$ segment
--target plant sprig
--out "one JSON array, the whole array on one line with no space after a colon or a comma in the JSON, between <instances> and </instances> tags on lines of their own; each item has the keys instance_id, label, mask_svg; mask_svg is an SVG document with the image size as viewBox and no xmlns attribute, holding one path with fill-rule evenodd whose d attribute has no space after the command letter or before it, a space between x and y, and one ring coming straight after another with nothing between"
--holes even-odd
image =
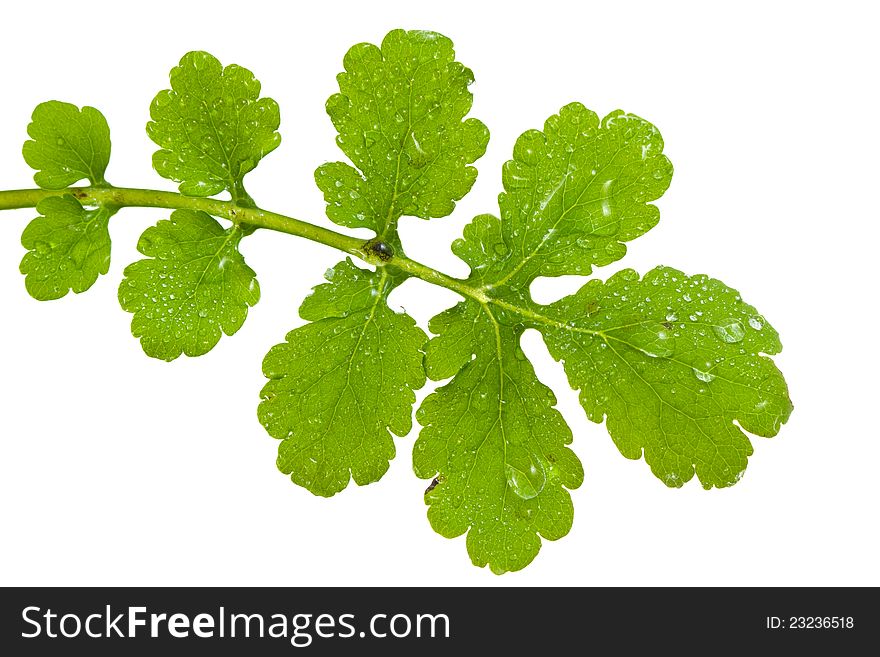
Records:
<instances>
[{"instance_id":1,"label":"plant sprig","mask_svg":"<svg viewBox=\"0 0 880 657\"><path fill-rule=\"evenodd\" d=\"M375 236L367 241L261 208L246 191L243 178L280 144L278 105L260 94L260 84L250 71L201 52L186 53L151 106L147 133L159 147L152 160L158 174L178 183L179 193L112 186L104 179L110 156L109 127L99 111L50 100L35 109L23 153L40 189L0 191L0 209L35 207L39 215L23 232L22 271L29 294L44 301L86 291L110 266L110 220L126 206L174 210L143 233L137 246L144 258L126 267L118 297L146 354L163 360L202 355L240 328L259 297L258 279L239 251L240 243L258 228L282 232L329 245L373 267L365 269L347 258L330 269L299 310L305 323L267 352L258 416L268 433L279 441L278 468L317 496L333 496L350 482L365 485L382 478L396 452L394 437L410 433L415 393L429 379L447 382L425 398L415 416L423 428L414 446L413 465L417 476L431 481L425 494L430 523L441 536L466 535L471 561L499 573L525 568L546 540L566 536L574 519L570 490L582 485L584 468L569 446L573 438L550 389L540 381L518 342L527 327L540 330L552 356L561 363L590 420L603 421L624 457L645 460L662 483L678 488L696 475L705 488L731 486L741 478L752 450L748 434L775 436L792 411L785 381L769 356L782 349L777 333L737 292L717 280L660 266L643 276L626 269L606 281L590 280L576 293L546 306L533 301L528 288L537 276L585 275L624 256L626 243L656 226L660 214L653 202L668 188L673 173L657 128L635 115L615 111L602 119L579 103L567 104L540 129L522 133L504 170L499 216L478 215L451 248L472 269L467 279L454 278L407 257L396 227L402 215L433 219L449 215L477 178L473 163L486 152L488 129L470 114L472 73L456 60L451 41L435 32L393 30L379 46L363 43L350 49L327 109L348 162L323 163L314 174L331 220L341 226L370 228ZM430 340L412 318L387 306L388 294L410 276L455 291L463 300L430 320Z\"/></svg>"}]
</instances>

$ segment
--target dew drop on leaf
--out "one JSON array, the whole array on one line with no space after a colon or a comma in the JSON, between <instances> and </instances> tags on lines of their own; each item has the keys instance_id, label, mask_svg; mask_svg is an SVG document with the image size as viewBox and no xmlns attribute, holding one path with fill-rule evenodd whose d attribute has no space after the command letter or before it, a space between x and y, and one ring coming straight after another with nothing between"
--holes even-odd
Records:
<instances>
[{"instance_id":1,"label":"dew drop on leaf","mask_svg":"<svg viewBox=\"0 0 880 657\"><path fill-rule=\"evenodd\" d=\"M735 319L728 319L723 321L719 324L712 327L717 337L724 342L731 343L741 342L745 335L745 331L741 323Z\"/></svg>"},{"instance_id":2,"label":"dew drop on leaf","mask_svg":"<svg viewBox=\"0 0 880 657\"><path fill-rule=\"evenodd\" d=\"M536 166L540 160L540 153L543 147L544 139L544 134L536 130L530 130L522 134L515 144L514 153L515 158L520 161L529 166Z\"/></svg>"},{"instance_id":3,"label":"dew drop on leaf","mask_svg":"<svg viewBox=\"0 0 880 657\"><path fill-rule=\"evenodd\" d=\"M693 372L698 380L708 383L715 379L715 375L710 373L709 371L704 371L697 368L693 368Z\"/></svg>"},{"instance_id":4,"label":"dew drop on leaf","mask_svg":"<svg viewBox=\"0 0 880 657\"><path fill-rule=\"evenodd\" d=\"M523 447L515 445L508 445L506 449L505 464L505 473L508 484L516 495L525 500L534 498L543 490L546 482L546 472L538 457Z\"/></svg>"},{"instance_id":5,"label":"dew drop on leaf","mask_svg":"<svg viewBox=\"0 0 880 657\"><path fill-rule=\"evenodd\" d=\"M626 336L625 342L634 348L653 358L663 358L671 356L675 349L675 338L672 332L662 324L650 325L640 327Z\"/></svg>"}]
</instances>

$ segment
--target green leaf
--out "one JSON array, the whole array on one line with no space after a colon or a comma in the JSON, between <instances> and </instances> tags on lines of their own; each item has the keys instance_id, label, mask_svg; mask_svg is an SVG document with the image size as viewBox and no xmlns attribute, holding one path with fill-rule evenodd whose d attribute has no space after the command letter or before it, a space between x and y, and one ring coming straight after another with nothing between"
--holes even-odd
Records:
<instances>
[{"instance_id":1,"label":"green leaf","mask_svg":"<svg viewBox=\"0 0 880 657\"><path fill-rule=\"evenodd\" d=\"M519 330L499 323L490 308L468 300L433 318L429 329L438 335L428 345L426 365L429 376L436 381L453 375L453 380L425 399L416 416L423 428L414 449L414 470L420 478L437 477L425 495L431 527L449 539L467 532L467 546L473 563L499 574L524 568L540 551L540 537L553 541L568 534L574 514L568 490L577 488L583 481L583 468L568 445L572 434L555 406L556 400L551 390L541 383L519 346Z\"/></svg>"},{"instance_id":2,"label":"green leaf","mask_svg":"<svg viewBox=\"0 0 880 657\"><path fill-rule=\"evenodd\" d=\"M132 332L149 356L169 361L182 355L197 356L205 354L215 346L223 333L231 335L238 331L246 319L248 308L258 303L260 292L255 273L245 262L237 247L244 233L241 228L235 226L225 229L211 216L201 211L175 210L169 220L163 220L143 233L138 243L138 251L148 257L127 266L119 291L119 300L123 309L133 313Z\"/></svg>"},{"instance_id":3,"label":"green leaf","mask_svg":"<svg viewBox=\"0 0 880 657\"><path fill-rule=\"evenodd\" d=\"M558 323L541 327L552 356L563 363L572 387L580 390L580 400L590 419L599 423L606 415L608 430L623 455L636 460L643 454L655 475L670 486L680 486L696 475L705 488L730 486L742 478L752 446L742 429L758 436L774 437L793 410L784 378L768 356L782 351L778 334L753 307L743 302L738 292L707 276L688 276L674 269L659 266L640 279L632 269L619 272L604 283L592 280L577 293L549 306L545 312Z\"/></svg>"},{"instance_id":4,"label":"green leaf","mask_svg":"<svg viewBox=\"0 0 880 657\"><path fill-rule=\"evenodd\" d=\"M571 103L547 120L543 132L529 129L518 138L513 151L514 159L504 164L503 171L504 192L499 196L502 240L492 246L497 250L487 259L482 259L477 266L494 268L492 272L484 272L482 278L490 288L507 286L525 289L537 276L557 276L565 274L589 274L594 266L606 265L623 257L627 251L623 243L642 235L658 223L660 211L648 202L660 197L670 185L673 166L662 152L663 140L655 127L637 116L616 111L602 119L579 103Z\"/></svg>"},{"instance_id":5,"label":"green leaf","mask_svg":"<svg viewBox=\"0 0 880 657\"><path fill-rule=\"evenodd\" d=\"M61 298L71 289L75 293L84 292L94 284L100 274L106 274L109 268L111 243L108 228L111 212L105 208L85 209L72 194L43 198L36 207L41 216L31 221L22 234L21 243L28 251L21 260L20 271L26 275L25 286L30 295L39 300L49 300Z\"/></svg>"},{"instance_id":6,"label":"green leaf","mask_svg":"<svg viewBox=\"0 0 880 657\"><path fill-rule=\"evenodd\" d=\"M258 417L271 436L280 439L278 467L296 483L321 496L330 496L344 489L352 477L359 486L379 480L387 470L396 450L391 433L402 437L410 432L414 392L425 383L422 347L427 337L410 316L392 311L385 301L395 282L384 267L375 272L366 271L345 260L326 272L328 283L317 286L300 308L300 316L309 323L288 333L285 343L274 346L264 359L263 372L270 380L262 390Z\"/></svg>"},{"instance_id":7,"label":"green leaf","mask_svg":"<svg viewBox=\"0 0 880 657\"><path fill-rule=\"evenodd\" d=\"M424 401L416 416L423 427L414 452L415 471L422 478L436 477L426 496L432 527L449 538L468 531L467 544L473 562L499 572L524 567L540 549L539 535L549 539L565 535L572 521L567 489L580 484L580 464L566 447L571 435L519 348L519 333L530 327L542 332L553 356L562 363L590 419L599 422L607 416L609 432L625 456L638 459L643 452L656 475L668 485L679 486L696 474L705 487L731 485L741 476L752 447L743 431L772 437L792 411L785 383L769 356L781 350L776 331L734 291L705 276L689 277L668 268L658 268L642 279L628 270L605 282L591 281L577 294L545 307L533 301L528 288L536 277L586 273L625 255L625 244L657 224L659 211L649 203L666 191L672 171L656 127L637 117L617 111L602 119L575 102L548 119L542 132L530 129L517 140L513 159L504 165L501 216L479 215L467 226L452 250L472 268L466 283L475 297L434 318L429 326L436 336L428 343L426 365L431 379L454 378Z\"/></svg>"},{"instance_id":8,"label":"green leaf","mask_svg":"<svg viewBox=\"0 0 880 657\"><path fill-rule=\"evenodd\" d=\"M48 101L37 106L32 115L32 121L26 130L31 139L23 144L23 156L28 165L37 171L33 179L41 188L54 190L63 189L83 179L87 179L94 185L102 185L106 183L104 176L109 159L111 146L109 128L104 117L97 109L87 106L80 109L74 105L58 101Z\"/></svg>"},{"instance_id":9,"label":"green leaf","mask_svg":"<svg viewBox=\"0 0 880 657\"><path fill-rule=\"evenodd\" d=\"M150 106L151 122L146 126L149 137L162 148L153 155L153 166L161 176L179 182L180 192L192 196L211 196L228 189L236 197L247 198L243 186L243 176L256 167L259 161L279 145L281 138L277 131L280 120L279 107L273 99L259 97L261 86L250 71L237 65L222 66L216 58L206 52L197 51L186 54L170 73L171 89L159 92Z\"/></svg>"},{"instance_id":10,"label":"green leaf","mask_svg":"<svg viewBox=\"0 0 880 657\"><path fill-rule=\"evenodd\" d=\"M316 169L315 179L327 202L327 216L338 224L351 227L368 227L386 239L395 232L398 219L404 215L426 218L450 215L456 202L469 192L478 172L469 165L484 154L489 136L487 128L475 118L463 120L472 107L472 96L468 89L474 74L456 60L451 40L435 32L394 30L385 37L380 48L367 42L351 47L344 59L345 71L337 76L340 92L329 98L326 108L338 132L337 143L356 168L342 162L328 163Z\"/></svg>"}]
</instances>

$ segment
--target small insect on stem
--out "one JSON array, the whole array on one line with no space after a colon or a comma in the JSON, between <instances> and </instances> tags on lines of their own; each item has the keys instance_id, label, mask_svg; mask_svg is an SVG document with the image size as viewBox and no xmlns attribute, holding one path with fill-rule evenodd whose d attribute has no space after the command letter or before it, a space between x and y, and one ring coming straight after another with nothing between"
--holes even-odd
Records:
<instances>
[{"instance_id":1,"label":"small insect on stem","mask_svg":"<svg viewBox=\"0 0 880 657\"><path fill-rule=\"evenodd\" d=\"M377 257L384 262L391 260L394 255L394 249L388 244L380 240L371 240L364 245L367 252Z\"/></svg>"}]
</instances>

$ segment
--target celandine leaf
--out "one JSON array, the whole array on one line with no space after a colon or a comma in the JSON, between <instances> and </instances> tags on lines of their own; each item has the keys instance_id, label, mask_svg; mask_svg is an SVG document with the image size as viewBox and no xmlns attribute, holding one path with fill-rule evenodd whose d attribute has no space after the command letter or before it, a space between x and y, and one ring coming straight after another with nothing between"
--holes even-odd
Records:
<instances>
[{"instance_id":1,"label":"celandine leaf","mask_svg":"<svg viewBox=\"0 0 880 657\"><path fill-rule=\"evenodd\" d=\"M181 193L193 196L210 196L227 189L235 196L243 195L243 176L256 167L261 158L279 146L281 138L277 131L280 121L279 107L273 99L259 97L261 86L249 70L233 64L224 68L216 58L205 52L195 51L186 54L170 73L171 89L159 92L149 108L152 121L147 124L148 136L162 148L153 155L153 166L161 176L178 182Z\"/></svg>"},{"instance_id":2,"label":"celandine leaf","mask_svg":"<svg viewBox=\"0 0 880 657\"><path fill-rule=\"evenodd\" d=\"M406 277L382 266L373 274L344 262L328 272L331 283L319 286L302 306L301 315L312 322L288 334L286 343L271 349L264 362L264 371L271 380L264 388L259 414L270 435L282 439L277 465L297 483L320 495L329 496L345 488L352 477L360 485L379 480L396 452L391 434L404 435L410 430L414 391L425 383L421 349L427 338L408 315L394 312L386 305L387 294ZM345 71L338 76L340 91L327 101L327 110L339 134L336 141L355 166L339 162L319 166L315 178L328 203L327 216L340 225L372 228L381 238L372 251L385 264L400 247L396 229L400 216L438 217L448 215L473 184L477 171L469 165L484 154L489 132L477 119L464 119L471 107L473 74L456 60L451 41L434 32L393 30L378 47L362 43L351 48L344 59Z\"/></svg>"},{"instance_id":3,"label":"celandine leaf","mask_svg":"<svg viewBox=\"0 0 880 657\"><path fill-rule=\"evenodd\" d=\"M481 276L490 287L526 288L536 276L556 276L566 274L590 274L593 265L605 265L621 258L627 252L623 243L643 234L658 223L659 211L650 202L660 197L670 185L672 165L663 152L663 140L654 125L636 116L617 111L602 119L579 103L571 103L547 120L543 132L529 129L518 138L513 151L514 158L504 164L503 171L504 192L499 196L501 215L501 240L494 245L495 252L474 266L494 268Z\"/></svg>"},{"instance_id":4,"label":"celandine leaf","mask_svg":"<svg viewBox=\"0 0 880 657\"><path fill-rule=\"evenodd\" d=\"M399 217L406 215L427 218L450 215L455 205L471 188L478 172L469 165L484 154L489 137L487 128L475 118L464 119L472 107L472 96L468 89L474 74L456 60L451 40L435 32L394 30L385 37L380 47L365 42L350 48L344 59L345 71L337 77L341 91L328 99L327 110L339 134L336 142L355 166L339 162L321 165L314 176L324 194L329 218L342 226L371 228L385 239L394 234Z\"/></svg>"},{"instance_id":5,"label":"celandine leaf","mask_svg":"<svg viewBox=\"0 0 880 657\"><path fill-rule=\"evenodd\" d=\"M552 355L563 363L572 387L580 390L580 400L590 419L599 422L607 415L607 428L622 454L632 459L644 456L655 475L670 486L681 486L695 474L705 488L730 486L741 478L753 449L743 430L761 436L775 436L793 410L785 381L769 356L782 350L778 334L761 315L734 290L707 276L688 276L674 269L659 266L640 279L633 270L623 270L604 283L592 280L577 293L548 306L545 313L559 323L540 326Z\"/></svg>"},{"instance_id":6,"label":"celandine leaf","mask_svg":"<svg viewBox=\"0 0 880 657\"><path fill-rule=\"evenodd\" d=\"M132 332L149 356L169 361L182 355L197 356L205 354L215 346L223 333L231 335L238 331L246 319L248 308L258 303L260 292L255 273L245 262L238 248L243 232L236 226L225 229L211 216L201 211L175 210L169 220L163 220L143 233L138 244L138 250L147 257L128 266L119 289L119 300L123 309L133 313Z\"/></svg>"},{"instance_id":7,"label":"celandine leaf","mask_svg":"<svg viewBox=\"0 0 880 657\"><path fill-rule=\"evenodd\" d=\"M43 198L36 207L41 216L31 221L22 234L21 243L28 251L21 261L20 272L26 275L25 285L29 294L39 300L49 300L61 298L71 290L78 294L90 288L101 274L106 274L109 268L111 243L108 228L111 212L105 208L85 209L72 194Z\"/></svg>"},{"instance_id":8,"label":"celandine leaf","mask_svg":"<svg viewBox=\"0 0 880 657\"><path fill-rule=\"evenodd\" d=\"M424 401L416 416L423 427L413 455L417 475L435 479L426 496L432 527L447 537L468 532L467 544L473 562L499 572L524 567L540 549L539 536L551 539L564 535L571 523L571 504L565 491L580 484L580 464L566 447L571 435L519 347L519 333L530 327L542 332L553 356L562 363L591 420L607 418L610 434L626 457L639 458L643 453L655 474L668 485L679 486L696 474L705 487L730 485L740 479L752 447L743 431L772 437L792 411L785 382L768 355L781 349L775 330L733 290L705 276L689 277L672 269L658 268L640 280L634 271L624 271L605 282L591 281L577 294L545 307L533 302L528 289L536 277L586 273L625 255L625 243L656 225L659 211L650 202L663 194L673 173L658 132L649 122L617 111L602 119L575 102L548 119L543 131L529 130L517 139L513 159L504 165L500 220L492 215L476 216L452 250L472 267L467 283L479 295L433 318L430 327L436 335L427 345L427 370L432 379L454 378Z\"/></svg>"},{"instance_id":9,"label":"celandine leaf","mask_svg":"<svg viewBox=\"0 0 880 657\"><path fill-rule=\"evenodd\" d=\"M330 496L344 489L352 478L359 486L379 480L396 453L392 433L401 437L410 432L414 392L425 383L422 348L427 337L410 316L392 311L385 301L395 282L384 267L375 273L356 267L347 259L326 272L328 283L317 286L300 308L300 315L309 323L288 333L285 343L274 346L264 359L263 370L269 381L262 390L258 415L270 435L281 440L277 466L296 483L321 496Z\"/></svg>"},{"instance_id":10,"label":"celandine leaf","mask_svg":"<svg viewBox=\"0 0 880 657\"><path fill-rule=\"evenodd\" d=\"M111 244L107 224L116 210L99 205L85 208L73 194L44 198L35 207L41 215L30 222L22 235L22 244L28 251L21 260L20 271L26 275L25 285L29 294L40 301L62 298L71 290L78 294L90 288L101 274L106 274L109 268ZM36 170L34 180L42 189L61 190L85 178L95 186L106 186L104 175L110 158L110 134L106 120L96 108L80 107L59 101L48 101L36 106L28 129L29 140L24 143L22 151L27 164Z\"/></svg>"},{"instance_id":11,"label":"celandine leaf","mask_svg":"<svg viewBox=\"0 0 880 657\"><path fill-rule=\"evenodd\" d=\"M94 185L105 185L104 175L109 161L111 146L109 128L103 115L95 108L86 106L81 109L71 104L58 101L48 101L36 106L27 130L31 140L24 142L23 155L28 165L37 171L33 178L41 188L54 190L63 189L86 178Z\"/></svg>"},{"instance_id":12,"label":"celandine leaf","mask_svg":"<svg viewBox=\"0 0 880 657\"><path fill-rule=\"evenodd\" d=\"M491 308L468 300L433 318L429 329L437 335L428 346L426 366L431 379L454 378L425 399L416 416L423 428L414 449L414 470L422 478L437 477L425 496L431 526L441 535L452 538L467 532L467 545L472 561L479 566L489 565L496 574L522 569L539 553L541 536L552 541L568 534L574 514L568 490L579 487L583 478L582 466L568 445L572 434L555 406L556 400L551 390L541 383L519 345L519 330L499 323Z\"/></svg>"}]
</instances>

